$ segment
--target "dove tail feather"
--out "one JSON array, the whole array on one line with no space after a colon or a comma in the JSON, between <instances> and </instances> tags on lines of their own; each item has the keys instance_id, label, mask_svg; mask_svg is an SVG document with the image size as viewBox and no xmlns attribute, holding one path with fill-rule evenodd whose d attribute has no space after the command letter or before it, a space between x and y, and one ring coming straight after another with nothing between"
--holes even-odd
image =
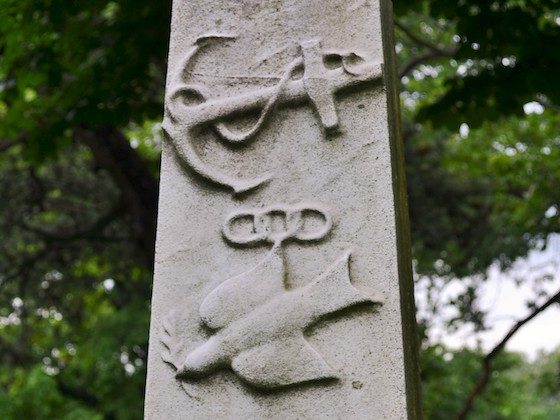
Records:
<instances>
[{"instance_id":1,"label":"dove tail feather","mask_svg":"<svg viewBox=\"0 0 560 420\"><path fill-rule=\"evenodd\" d=\"M351 253L348 251L340 258L324 273L312 283L305 287L304 293L309 303L315 307L315 315L319 317L331 313L338 311L347 307L361 303L370 302L375 302L372 298L354 287L350 282L349 269L349 260Z\"/></svg>"}]
</instances>

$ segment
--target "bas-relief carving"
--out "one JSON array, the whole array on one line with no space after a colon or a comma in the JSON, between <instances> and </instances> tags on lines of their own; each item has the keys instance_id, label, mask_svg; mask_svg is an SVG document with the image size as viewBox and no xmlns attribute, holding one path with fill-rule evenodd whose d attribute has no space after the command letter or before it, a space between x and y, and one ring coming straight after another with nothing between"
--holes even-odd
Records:
<instances>
[{"instance_id":1,"label":"bas-relief carving","mask_svg":"<svg viewBox=\"0 0 560 420\"><path fill-rule=\"evenodd\" d=\"M230 246L254 246L270 243L272 248L257 265L238 275L224 281L204 298L199 309L200 322L214 333L207 341L195 348L185 348L176 324L181 317L181 308L173 309L163 322L161 339L164 349L160 354L163 360L173 366L184 389L187 381L208 376L221 369L230 368L242 380L256 388L273 389L318 380L337 378L337 373L309 343L304 336L304 331L329 314L367 302L381 304L381 297L355 289L350 280L350 250L346 251L318 277L299 288L289 288L290 273L286 270L283 248L287 242L317 242L326 238L334 225L331 213L325 206L313 202L236 210L229 215L222 227L223 238ZM318 39L300 42L300 55L287 64L276 84L229 97L213 97L207 86L186 83L185 77L196 55L212 42L234 40L234 36L222 34L200 36L180 64L175 75L171 75L163 127L180 158L207 181L230 188L236 193L248 191L261 185L271 178L271 173L252 179L242 179L222 172L205 163L197 153L193 143L200 130L211 128L220 140L229 145L242 145L259 134L277 106L304 103L311 104L326 135L340 129L335 100L336 93L343 89L378 80L382 77L382 65L365 59L355 52L323 50ZM224 120L256 110L261 114L255 124L247 131L233 131ZM187 98L197 98L197 104L187 104Z\"/></svg>"},{"instance_id":2,"label":"bas-relief carving","mask_svg":"<svg viewBox=\"0 0 560 420\"><path fill-rule=\"evenodd\" d=\"M323 239L329 232L332 226L332 218L326 208L318 205L280 205L261 209L247 209L232 213L224 225L223 235L230 244L253 245L264 242L273 243L272 248L260 263L246 271L223 282L206 296L199 309L200 321L215 332L205 343L189 351L183 361L176 356L182 353L173 334L173 329L165 321L162 342L166 348L161 357L176 369L176 377L181 380L190 380L206 376L224 368L230 368L245 382L257 388L272 389L306 382L332 378L337 378L337 373L305 339L304 331L327 315L363 303L382 303L382 298L356 289L351 283L349 263L351 252L346 251L318 277L303 287L290 289L288 285L290 275L286 271L283 253L283 243L290 240L305 242ZM233 233L231 224L248 216L254 225L246 232ZM306 229L305 224L306 215L311 217L319 215L323 222ZM273 217L282 218L280 226L273 226Z\"/></svg>"},{"instance_id":3,"label":"bas-relief carving","mask_svg":"<svg viewBox=\"0 0 560 420\"><path fill-rule=\"evenodd\" d=\"M210 126L221 140L227 144L242 144L257 135L277 105L287 105L302 102L310 103L315 110L322 127L328 132L337 131L339 124L335 102L335 93L340 90L368 82L379 80L382 76L382 65L365 59L356 52L341 50L323 50L318 39L304 41L300 43L300 55L288 63L275 86L261 88L233 96L212 98L210 91L206 86L187 83L184 79L190 64L198 53L213 41L220 40L234 40L235 36L224 34L212 34L199 37L183 59L176 74L171 76L166 103L165 117L163 127L179 155L189 167L204 178L216 184L231 188L236 194L251 190L270 180L272 174L264 174L254 179L242 179L222 172L206 164L196 152L192 142L195 129ZM225 118L255 110L260 111L260 117L250 130L243 132L234 132L224 122ZM195 96L201 102L194 105L187 105L186 99ZM303 77L296 79L296 72L303 69Z\"/></svg>"},{"instance_id":4,"label":"bas-relief carving","mask_svg":"<svg viewBox=\"0 0 560 420\"><path fill-rule=\"evenodd\" d=\"M230 214L223 226L222 232L224 237L230 244L241 245L257 245L261 243L279 244L285 240L310 241L317 241L322 239L330 232L333 222L330 212L323 205L312 203L306 203L297 205L277 205L264 208L251 209L236 211ZM319 215L319 225L309 228L305 227L311 219L316 219ZM275 218L277 222L281 226L275 226ZM241 225L235 230L235 224Z\"/></svg>"}]
</instances>

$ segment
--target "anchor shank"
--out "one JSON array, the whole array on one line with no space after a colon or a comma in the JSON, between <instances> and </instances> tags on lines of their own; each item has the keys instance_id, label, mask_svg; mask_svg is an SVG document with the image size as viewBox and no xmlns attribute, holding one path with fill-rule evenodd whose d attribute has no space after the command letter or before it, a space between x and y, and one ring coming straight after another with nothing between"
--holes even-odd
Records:
<instances>
[{"instance_id":1,"label":"anchor shank","mask_svg":"<svg viewBox=\"0 0 560 420\"><path fill-rule=\"evenodd\" d=\"M221 120L225 118L246 113L250 111L262 109L274 93L276 88L272 86L226 98L211 99L195 107L190 107L189 118L193 126ZM305 99L306 93L301 80L290 82L285 86L278 99L278 103L283 104L301 101Z\"/></svg>"},{"instance_id":2,"label":"anchor shank","mask_svg":"<svg viewBox=\"0 0 560 420\"><path fill-rule=\"evenodd\" d=\"M221 120L225 118L255 110L262 109L270 98L275 92L276 86L257 89L251 92L225 98L211 99L195 107L189 107L185 116L191 127ZM351 74L339 68L326 72L326 77L331 80L335 91L353 86L364 82L373 81L381 77L382 73L381 64L363 64L360 69L360 74ZM309 100L309 96L302 79L289 81L280 93L277 101L280 106Z\"/></svg>"}]
</instances>

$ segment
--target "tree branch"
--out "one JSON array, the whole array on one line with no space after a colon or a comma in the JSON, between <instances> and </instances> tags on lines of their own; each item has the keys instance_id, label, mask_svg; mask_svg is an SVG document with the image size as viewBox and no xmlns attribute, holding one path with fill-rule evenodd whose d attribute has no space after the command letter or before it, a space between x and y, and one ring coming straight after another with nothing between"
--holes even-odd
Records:
<instances>
[{"instance_id":1,"label":"tree branch","mask_svg":"<svg viewBox=\"0 0 560 420\"><path fill-rule=\"evenodd\" d=\"M552 110L556 112L560 112L560 106L557 105L550 101L546 96L538 94L537 97L536 101L544 107L544 108Z\"/></svg>"},{"instance_id":2,"label":"tree branch","mask_svg":"<svg viewBox=\"0 0 560 420\"><path fill-rule=\"evenodd\" d=\"M101 232L120 215L124 208L124 204L122 200L118 200L107 213L101 216L94 222L85 228L64 232L56 232L30 225L26 223L21 225L23 228L40 236L47 241L68 241L80 239L93 239L99 237Z\"/></svg>"},{"instance_id":3,"label":"tree branch","mask_svg":"<svg viewBox=\"0 0 560 420\"><path fill-rule=\"evenodd\" d=\"M407 75L411 71L418 66L423 63L430 60L443 57L453 57L456 53L451 51L447 52L442 52L434 50L419 55L415 57L410 60L399 69L399 77L401 78Z\"/></svg>"},{"instance_id":4,"label":"tree branch","mask_svg":"<svg viewBox=\"0 0 560 420\"><path fill-rule=\"evenodd\" d=\"M21 346L17 346L17 343L11 343L7 341L4 337L0 337L0 360L4 366L23 366L28 363L33 362L33 358L32 358L27 350L22 351Z\"/></svg>"},{"instance_id":5,"label":"tree branch","mask_svg":"<svg viewBox=\"0 0 560 420\"><path fill-rule=\"evenodd\" d=\"M446 50L445 48L442 48L423 38L419 36L396 19L394 21L395 26L405 34L409 38L416 43L421 45L429 49L429 50L433 50L442 52Z\"/></svg>"},{"instance_id":6,"label":"tree branch","mask_svg":"<svg viewBox=\"0 0 560 420\"><path fill-rule=\"evenodd\" d=\"M91 408L98 408L99 402L96 396L84 388L73 387L66 383L65 383L58 374L55 378L58 390L62 394L68 397L81 402L87 406Z\"/></svg>"},{"instance_id":7,"label":"tree branch","mask_svg":"<svg viewBox=\"0 0 560 420\"><path fill-rule=\"evenodd\" d=\"M475 401L482 393L488 384L490 380L492 369L492 362L504 348L509 340L526 324L555 303L560 303L560 291L559 291L542 305L533 310L527 317L517 322L504 337L483 359L483 370L482 375L471 391L460 412L455 418L455 420L465 420L474 407Z\"/></svg>"},{"instance_id":8,"label":"tree branch","mask_svg":"<svg viewBox=\"0 0 560 420\"><path fill-rule=\"evenodd\" d=\"M126 204L126 209L132 218L132 231L140 250L143 264L147 269L152 269L154 256L158 191L158 181L149 170L148 164L131 146L129 141L123 133L115 128L110 128L94 130L75 126L74 131L76 139L89 147L97 164L109 173L122 193L123 199Z\"/></svg>"},{"instance_id":9,"label":"tree branch","mask_svg":"<svg viewBox=\"0 0 560 420\"><path fill-rule=\"evenodd\" d=\"M0 142L0 152L2 152L6 151L10 148L14 146L15 146L16 142L11 141L7 139L1 139Z\"/></svg>"},{"instance_id":10,"label":"tree branch","mask_svg":"<svg viewBox=\"0 0 560 420\"><path fill-rule=\"evenodd\" d=\"M419 36L397 20L395 20L395 26L399 29L409 38L414 42L430 50L413 58L407 63L403 65L399 71L399 77L403 77L419 65L426 61L429 61L436 58L447 57L454 57L457 53L459 49L458 47L450 48L441 47Z\"/></svg>"},{"instance_id":11,"label":"tree branch","mask_svg":"<svg viewBox=\"0 0 560 420\"><path fill-rule=\"evenodd\" d=\"M14 271L8 274L2 278L0 285L3 285L10 281L22 276L27 271L32 267L40 260L48 255L53 249L45 247L33 254L23 260L17 267Z\"/></svg>"},{"instance_id":12,"label":"tree branch","mask_svg":"<svg viewBox=\"0 0 560 420\"><path fill-rule=\"evenodd\" d=\"M26 132L18 136L17 139L12 139L4 138L0 139L0 152L4 152L8 150L12 147L25 142L27 138Z\"/></svg>"}]
</instances>

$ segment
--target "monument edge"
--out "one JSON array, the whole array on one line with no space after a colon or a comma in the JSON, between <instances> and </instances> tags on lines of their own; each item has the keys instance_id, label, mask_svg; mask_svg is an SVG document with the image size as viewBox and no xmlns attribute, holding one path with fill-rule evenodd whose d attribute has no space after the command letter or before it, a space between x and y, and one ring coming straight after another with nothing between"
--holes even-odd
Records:
<instances>
[{"instance_id":1,"label":"monument edge","mask_svg":"<svg viewBox=\"0 0 560 420\"><path fill-rule=\"evenodd\" d=\"M417 328L412 266L410 227L404 154L404 145L400 132L400 122L399 101L397 85L397 70L394 41L393 5L391 0L380 0L381 24L385 67L384 72L384 81L386 88L387 104L393 185L396 233L397 241L398 269L404 356L405 366L405 382L408 419L413 420L421 420L423 416L420 386Z\"/></svg>"}]
</instances>

